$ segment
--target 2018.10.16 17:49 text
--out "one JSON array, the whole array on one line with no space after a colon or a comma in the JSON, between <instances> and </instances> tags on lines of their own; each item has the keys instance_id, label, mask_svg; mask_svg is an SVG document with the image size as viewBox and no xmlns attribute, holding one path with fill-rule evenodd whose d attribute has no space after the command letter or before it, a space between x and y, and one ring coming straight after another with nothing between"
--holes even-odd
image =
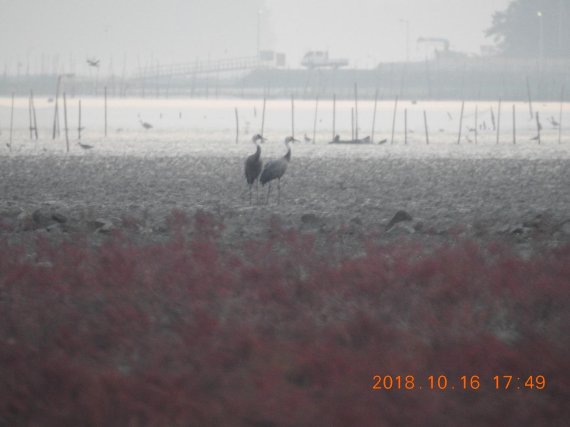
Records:
<instances>
[{"instance_id":1,"label":"2018.10.16 17:49 text","mask_svg":"<svg viewBox=\"0 0 570 427\"><path fill-rule=\"evenodd\" d=\"M513 390L545 390L547 382L545 376L541 375L513 376L515 375L497 375L490 377L486 376L482 378L478 375L465 375L458 377L450 377L443 375L430 375L426 377L417 377L414 375L373 375L371 388L374 390L382 390L386 391L395 390L435 390L439 391L454 390L468 390L475 391L480 389Z\"/></svg>"}]
</instances>

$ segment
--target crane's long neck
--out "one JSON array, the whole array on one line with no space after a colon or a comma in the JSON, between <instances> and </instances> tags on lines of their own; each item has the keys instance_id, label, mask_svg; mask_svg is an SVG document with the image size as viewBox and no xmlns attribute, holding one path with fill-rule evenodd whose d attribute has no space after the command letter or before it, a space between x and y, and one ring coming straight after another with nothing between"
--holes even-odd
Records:
<instances>
[{"instance_id":1,"label":"crane's long neck","mask_svg":"<svg viewBox=\"0 0 570 427\"><path fill-rule=\"evenodd\" d=\"M256 144L257 148L256 147L255 158L257 161L260 157L261 152L261 148L259 144L257 142Z\"/></svg>"},{"instance_id":2,"label":"crane's long neck","mask_svg":"<svg viewBox=\"0 0 570 427\"><path fill-rule=\"evenodd\" d=\"M290 161L291 157L291 150L289 146L287 145L288 150L284 157L284 159L288 162Z\"/></svg>"}]
</instances>

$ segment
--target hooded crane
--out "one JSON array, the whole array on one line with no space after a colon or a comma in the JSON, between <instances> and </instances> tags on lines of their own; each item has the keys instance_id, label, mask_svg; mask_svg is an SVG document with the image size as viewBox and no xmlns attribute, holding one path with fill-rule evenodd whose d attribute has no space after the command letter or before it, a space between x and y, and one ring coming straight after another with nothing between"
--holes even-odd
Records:
<instances>
[{"instance_id":1,"label":"hooded crane","mask_svg":"<svg viewBox=\"0 0 570 427\"><path fill-rule=\"evenodd\" d=\"M278 182L278 204L280 200L280 180L286 171L289 162L291 158L291 149L289 145L290 142L294 141L294 138L289 136L285 138L285 144L287 148L287 153L283 157L279 159L273 160L267 163L262 172L260 177L260 181L262 185L269 184L266 202L268 203L271 187L271 181L277 178Z\"/></svg>"},{"instance_id":2,"label":"hooded crane","mask_svg":"<svg viewBox=\"0 0 570 427\"><path fill-rule=\"evenodd\" d=\"M262 161L260 157L261 152L261 148L259 144L259 140L263 142L263 137L259 134L257 134L252 137L252 142L255 144L257 148L255 153L247 157L245 164L245 175L247 183L249 187L250 199L250 203L251 205L252 193L252 188L254 183L256 183L256 197L258 200L258 189L257 180L262 170Z\"/></svg>"}]
</instances>

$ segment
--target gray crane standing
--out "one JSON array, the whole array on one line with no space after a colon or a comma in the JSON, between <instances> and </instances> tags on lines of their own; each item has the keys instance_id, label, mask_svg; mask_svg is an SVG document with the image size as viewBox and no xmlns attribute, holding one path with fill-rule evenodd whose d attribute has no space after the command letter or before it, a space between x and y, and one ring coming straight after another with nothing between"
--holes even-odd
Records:
<instances>
[{"instance_id":1,"label":"gray crane standing","mask_svg":"<svg viewBox=\"0 0 570 427\"><path fill-rule=\"evenodd\" d=\"M271 181L277 178L278 182L278 199L277 204L280 200L280 180L286 171L289 162L291 158L291 149L289 145L290 141L291 142L296 140L290 136L285 138L285 144L287 148L287 153L281 158L268 162L264 168L262 172L260 177L260 181L262 185L269 183L267 196L266 203L268 203L270 194L271 186Z\"/></svg>"},{"instance_id":2,"label":"gray crane standing","mask_svg":"<svg viewBox=\"0 0 570 427\"><path fill-rule=\"evenodd\" d=\"M255 153L247 157L245 163L245 175L247 183L249 187L250 201L250 205L252 200L252 189L254 182L256 185L256 198L258 201L258 184L257 180L262 170L263 163L260 157L261 153L261 148L259 144L259 141L263 142L264 140L260 134L257 134L252 137L252 141L256 146L257 148Z\"/></svg>"}]
</instances>

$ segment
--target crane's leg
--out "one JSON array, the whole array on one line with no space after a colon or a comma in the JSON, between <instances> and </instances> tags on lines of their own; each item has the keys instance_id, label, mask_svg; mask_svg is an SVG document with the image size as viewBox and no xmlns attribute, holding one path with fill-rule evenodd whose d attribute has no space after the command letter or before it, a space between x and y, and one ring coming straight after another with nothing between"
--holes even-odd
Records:
<instances>
[{"instance_id":1,"label":"crane's leg","mask_svg":"<svg viewBox=\"0 0 570 427\"><path fill-rule=\"evenodd\" d=\"M257 179L255 184L256 186L256 205L260 204L259 203L259 182Z\"/></svg>"},{"instance_id":2,"label":"crane's leg","mask_svg":"<svg viewBox=\"0 0 570 427\"><path fill-rule=\"evenodd\" d=\"M269 199L271 188L271 183L268 184L268 189L266 201L266 204L269 204Z\"/></svg>"},{"instance_id":3,"label":"crane's leg","mask_svg":"<svg viewBox=\"0 0 570 427\"><path fill-rule=\"evenodd\" d=\"M249 203L251 206L252 202L252 184L250 184L249 187Z\"/></svg>"},{"instance_id":4,"label":"crane's leg","mask_svg":"<svg viewBox=\"0 0 570 427\"><path fill-rule=\"evenodd\" d=\"M278 178L278 197L277 204L281 203L280 202L280 178Z\"/></svg>"}]
</instances>

